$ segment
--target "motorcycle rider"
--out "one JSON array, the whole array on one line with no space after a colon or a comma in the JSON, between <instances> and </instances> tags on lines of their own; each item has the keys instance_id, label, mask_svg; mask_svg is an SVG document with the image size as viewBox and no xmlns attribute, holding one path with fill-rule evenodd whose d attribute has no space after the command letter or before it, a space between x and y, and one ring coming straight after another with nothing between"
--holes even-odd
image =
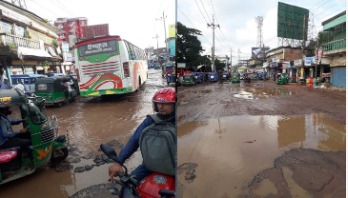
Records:
<instances>
[{"instance_id":1,"label":"motorcycle rider","mask_svg":"<svg viewBox=\"0 0 348 198\"><path fill-rule=\"evenodd\" d=\"M154 109L157 113L158 118L164 122L171 122L175 125L175 110L176 96L174 88L170 87L171 88L164 88L160 90L155 93L152 99ZM125 146L120 152L119 159L122 164L139 148L139 139L144 129L151 125L151 124L155 122L151 116L147 116L144 120L138 127ZM130 173L134 175L136 180L139 182L144 178L152 173L143 163ZM113 163L113 164L109 166L109 175L111 180L119 173L123 173L124 171L121 165L117 163Z\"/></svg>"}]
</instances>

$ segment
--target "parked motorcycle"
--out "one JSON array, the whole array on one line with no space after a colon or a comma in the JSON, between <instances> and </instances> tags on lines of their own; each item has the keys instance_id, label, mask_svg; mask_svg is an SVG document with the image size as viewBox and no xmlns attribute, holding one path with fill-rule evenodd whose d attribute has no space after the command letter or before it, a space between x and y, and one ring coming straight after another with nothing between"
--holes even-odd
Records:
<instances>
[{"instance_id":1,"label":"parked motorcycle","mask_svg":"<svg viewBox=\"0 0 348 198\"><path fill-rule=\"evenodd\" d=\"M133 176L128 174L127 167L120 162L114 149L108 145L104 144L100 144L100 148L106 155L108 157L114 161L122 165L125 170L124 174L119 174L121 185L120 198L175 198L175 180L173 176L166 175L158 173L153 173L146 177L139 184Z\"/></svg>"},{"instance_id":2,"label":"parked motorcycle","mask_svg":"<svg viewBox=\"0 0 348 198\"><path fill-rule=\"evenodd\" d=\"M247 75L245 74L243 77L244 84L245 83L250 83L251 82L251 78Z\"/></svg>"}]
</instances>

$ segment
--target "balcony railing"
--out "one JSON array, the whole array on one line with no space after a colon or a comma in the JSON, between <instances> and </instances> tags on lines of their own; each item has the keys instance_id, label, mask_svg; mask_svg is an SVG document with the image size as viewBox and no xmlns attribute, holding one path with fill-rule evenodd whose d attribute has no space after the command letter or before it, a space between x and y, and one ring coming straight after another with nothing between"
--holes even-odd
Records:
<instances>
[{"instance_id":1,"label":"balcony railing","mask_svg":"<svg viewBox=\"0 0 348 198\"><path fill-rule=\"evenodd\" d=\"M322 47L324 52L329 51L337 50L342 49L346 49L346 39L339 39L341 40L337 40L327 43L323 44L323 46Z\"/></svg>"},{"instance_id":2,"label":"balcony railing","mask_svg":"<svg viewBox=\"0 0 348 198\"><path fill-rule=\"evenodd\" d=\"M5 46L12 46L17 48L19 47L23 47L35 49L40 49L40 44L38 41L34 41L26 38L20 37L13 35L5 34L1 34L0 37L1 38L0 42Z\"/></svg>"}]
</instances>

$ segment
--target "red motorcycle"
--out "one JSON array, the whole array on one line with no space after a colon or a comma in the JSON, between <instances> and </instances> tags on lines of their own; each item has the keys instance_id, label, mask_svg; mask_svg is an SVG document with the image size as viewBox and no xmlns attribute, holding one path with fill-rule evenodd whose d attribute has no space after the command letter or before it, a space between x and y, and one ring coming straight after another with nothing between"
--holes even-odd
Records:
<instances>
[{"instance_id":1,"label":"red motorcycle","mask_svg":"<svg viewBox=\"0 0 348 198\"><path fill-rule=\"evenodd\" d=\"M120 198L175 198L175 180L173 176L166 175L158 173L153 173L148 176L138 183L134 176L129 175L127 168L120 162L114 149L106 144L100 144L100 148L105 154L108 157L114 161L122 165L125 170L124 174L119 174L121 185Z\"/></svg>"}]
</instances>

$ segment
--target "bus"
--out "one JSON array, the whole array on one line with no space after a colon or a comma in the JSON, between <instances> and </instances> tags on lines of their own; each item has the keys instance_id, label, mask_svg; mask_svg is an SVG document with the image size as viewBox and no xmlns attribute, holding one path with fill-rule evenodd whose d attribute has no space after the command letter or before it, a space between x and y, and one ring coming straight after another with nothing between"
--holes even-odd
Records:
<instances>
[{"instance_id":1,"label":"bus","mask_svg":"<svg viewBox=\"0 0 348 198\"><path fill-rule=\"evenodd\" d=\"M92 96L96 96L131 93L136 91L146 82L148 75L148 68L146 55L144 50L118 36L105 36L84 40L76 43L74 47L76 72L79 83L80 95L85 97Z\"/></svg>"}]
</instances>

